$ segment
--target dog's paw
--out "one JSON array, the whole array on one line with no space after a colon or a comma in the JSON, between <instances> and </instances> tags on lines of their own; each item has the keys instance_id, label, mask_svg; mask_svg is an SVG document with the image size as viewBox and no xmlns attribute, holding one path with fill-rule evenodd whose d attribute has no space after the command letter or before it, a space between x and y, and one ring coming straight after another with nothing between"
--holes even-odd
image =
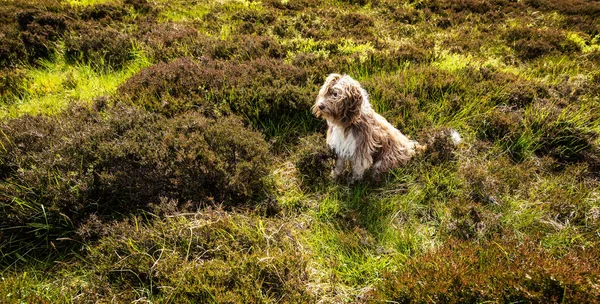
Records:
<instances>
[{"instance_id":1,"label":"dog's paw","mask_svg":"<svg viewBox=\"0 0 600 304\"><path fill-rule=\"evenodd\" d=\"M362 180L363 179L363 175L362 174L358 175L360 174L352 174L352 175L350 179L350 183L353 184Z\"/></svg>"}]
</instances>

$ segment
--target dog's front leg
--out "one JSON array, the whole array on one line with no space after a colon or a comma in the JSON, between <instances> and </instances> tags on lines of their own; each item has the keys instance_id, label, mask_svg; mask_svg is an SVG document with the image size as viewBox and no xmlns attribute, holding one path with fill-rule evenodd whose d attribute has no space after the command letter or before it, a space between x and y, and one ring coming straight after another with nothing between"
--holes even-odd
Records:
<instances>
[{"instance_id":1,"label":"dog's front leg","mask_svg":"<svg viewBox=\"0 0 600 304\"><path fill-rule=\"evenodd\" d=\"M373 163L373 158L369 155L367 156L359 157L355 157L352 161L352 171L353 169L352 181L356 181L362 179L363 176L366 170L370 168Z\"/></svg>"},{"instance_id":2,"label":"dog's front leg","mask_svg":"<svg viewBox=\"0 0 600 304\"><path fill-rule=\"evenodd\" d=\"M335 168L332 170L331 175L334 178L336 178L341 175L345 166L346 160L343 158L338 156L336 161Z\"/></svg>"}]
</instances>

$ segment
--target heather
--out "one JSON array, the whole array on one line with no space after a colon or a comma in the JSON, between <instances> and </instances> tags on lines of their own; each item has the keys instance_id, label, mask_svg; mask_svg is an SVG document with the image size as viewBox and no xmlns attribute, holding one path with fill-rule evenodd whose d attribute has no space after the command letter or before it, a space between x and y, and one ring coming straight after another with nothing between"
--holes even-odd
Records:
<instances>
[{"instance_id":1,"label":"heather","mask_svg":"<svg viewBox=\"0 0 600 304\"><path fill-rule=\"evenodd\" d=\"M0 1L0 297L6 303L36 302L47 303L95 302L258 303L429 303L591 303L599 301L600 170L600 5L594 2L550 0L514 1L446 0L400 1L227 0L223 1L106 0L25 1ZM328 73L346 73L358 80L369 93L373 108L402 132L427 145L428 150L377 180L351 181L348 176L332 179L333 156L325 141L326 123L309 113L320 86ZM448 136L455 129L464 140L456 146Z\"/></svg>"}]
</instances>

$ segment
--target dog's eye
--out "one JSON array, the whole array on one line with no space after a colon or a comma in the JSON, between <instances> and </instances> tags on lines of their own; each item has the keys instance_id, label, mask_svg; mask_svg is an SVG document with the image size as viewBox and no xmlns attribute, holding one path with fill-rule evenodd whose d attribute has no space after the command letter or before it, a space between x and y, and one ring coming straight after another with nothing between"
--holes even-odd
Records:
<instances>
[{"instance_id":1,"label":"dog's eye","mask_svg":"<svg viewBox=\"0 0 600 304\"><path fill-rule=\"evenodd\" d=\"M337 98L339 94L338 91L334 91L331 93L332 97Z\"/></svg>"}]
</instances>

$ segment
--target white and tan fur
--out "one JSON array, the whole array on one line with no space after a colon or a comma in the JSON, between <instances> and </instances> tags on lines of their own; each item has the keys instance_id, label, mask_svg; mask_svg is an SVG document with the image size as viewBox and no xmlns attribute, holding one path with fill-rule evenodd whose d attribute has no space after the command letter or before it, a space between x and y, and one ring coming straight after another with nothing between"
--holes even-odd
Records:
<instances>
[{"instance_id":1,"label":"white and tan fur","mask_svg":"<svg viewBox=\"0 0 600 304\"><path fill-rule=\"evenodd\" d=\"M376 177L381 173L405 164L415 155L416 151L424 149L417 141L411 140L394 127L384 118L372 109L367 92L362 88L358 82L347 75L330 74L326 79L312 108L313 113L318 117L326 118L328 124L327 143L337 156L336 164L332 174L336 177L341 174L347 162L351 163L354 181L362 178L366 170L373 168L373 173Z\"/></svg>"}]
</instances>

